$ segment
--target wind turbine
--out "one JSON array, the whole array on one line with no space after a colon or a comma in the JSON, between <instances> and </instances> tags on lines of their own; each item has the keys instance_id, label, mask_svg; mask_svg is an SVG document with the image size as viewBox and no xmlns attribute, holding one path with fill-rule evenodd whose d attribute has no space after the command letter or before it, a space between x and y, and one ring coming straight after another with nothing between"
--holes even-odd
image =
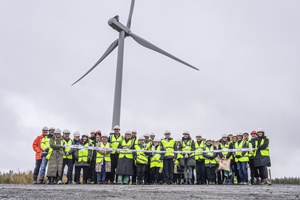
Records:
<instances>
[{"instance_id":1,"label":"wind turbine","mask_svg":"<svg viewBox=\"0 0 300 200\"><path fill-rule=\"evenodd\" d=\"M200 70L199 69L178 58L163 50L151 43L146 40L135 34L130 30L132 17L135 3L135 0L131 0L131 4L127 24L126 26L119 22L119 17L118 15L108 20L108 24L114 29L119 32L119 38L114 41L108 48L102 56L85 74L72 84L72 86L78 82L82 79L88 74L101 62L118 46L117 68L116 73L115 91L114 98L113 117L112 124L112 128L116 125L120 125L121 98L122 90L122 82L123 66L124 44L124 38L130 36L138 43L146 48L150 49L164 55L177 61L183 64L196 70Z\"/></svg>"}]
</instances>

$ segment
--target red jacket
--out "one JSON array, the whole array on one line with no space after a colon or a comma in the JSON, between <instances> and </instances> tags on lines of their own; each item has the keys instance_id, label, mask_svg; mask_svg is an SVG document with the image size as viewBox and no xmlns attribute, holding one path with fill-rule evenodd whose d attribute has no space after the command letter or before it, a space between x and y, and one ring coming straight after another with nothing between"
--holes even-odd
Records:
<instances>
[{"instance_id":1,"label":"red jacket","mask_svg":"<svg viewBox=\"0 0 300 200\"><path fill-rule=\"evenodd\" d=\"M33 142L32 147L35 152L36 152L35 159L37 160L41 160L42 158L42 150L41 145L43 137L43 134L40 134L42 135L36 137L36 138Z\"/></svg>"}]
</instances>

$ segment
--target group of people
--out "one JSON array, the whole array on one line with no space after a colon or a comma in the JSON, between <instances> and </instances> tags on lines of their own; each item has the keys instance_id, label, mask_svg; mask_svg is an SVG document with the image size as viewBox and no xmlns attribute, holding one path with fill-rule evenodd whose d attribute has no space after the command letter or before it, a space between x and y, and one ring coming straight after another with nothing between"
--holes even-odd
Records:
<instances>
[{"instance_id":1,"label":"group of people","mask_svg":"<svg viewBox=\"0 0 300 200\"><path fill-rule=\"evenodd\" d=\"M158 138L153 134L145 134L137 138L137 130L127 131L122 136L120 132L120 128L117 124L108 136L100 131L91 131L90 136L86 135L81 135L77 130L73 135L73 139L70 138L70 131L44 127L41 135L37 136L33 143L32 147L36 154L36 158L35 167L33 175L33 184L43 184L46 175L48 184L62 184L62 179L65 167L67 167L67 180L64 184L80 183L85 184L89 183L96 184L189 184L209 185L220 184L239 184L243 185L248 184L271 184L268 178L268 169L271 165L269 147L269 140L262 129L254 130L250 133L251 139L248 132L234 134L226 134L219 140L204 139L200 134L195 134L195 140L193 140L188 131L183 132L182 138L176 139L172 139L170 131L164 131L164 138ZM223 169L221 163L229 165ZM247 173L250 173L250 181ZM73 177L74 167L75 172Z\"/></svg>"}]
</instances>

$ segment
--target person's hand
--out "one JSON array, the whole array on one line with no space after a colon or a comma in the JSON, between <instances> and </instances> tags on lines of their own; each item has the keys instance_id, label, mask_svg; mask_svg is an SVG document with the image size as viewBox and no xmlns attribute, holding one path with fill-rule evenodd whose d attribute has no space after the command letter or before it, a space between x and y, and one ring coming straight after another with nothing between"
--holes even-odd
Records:
<instances>
[{"instance_id":1,"label":"person's hand","mask_svg":"<svg viewBox=\"0 0 300 200\"><path fill-rule=\"evenodd\" d=\"M66 152L65 155L68 156L69 154L69 152Z\"/></svg>"}]
</instances>

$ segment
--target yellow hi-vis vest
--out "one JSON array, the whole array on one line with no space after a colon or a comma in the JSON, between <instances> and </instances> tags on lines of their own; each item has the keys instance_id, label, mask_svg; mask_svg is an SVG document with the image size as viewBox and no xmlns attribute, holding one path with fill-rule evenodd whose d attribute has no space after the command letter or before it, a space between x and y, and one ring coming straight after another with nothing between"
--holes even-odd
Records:
<instances>
[{"instance_id":1,"label":"yellow hi-vis vest","mask_svg":"<svg viewBox=\"0 0 300 200\"><path fill-rule=\"evenodd\" d=\"M265 149L259 150L257 151L261 151L260 152L262 156L270 157L269 144L268 147ZM260 147L261 146L264 144L265 140L263 138L260 143ZM255 142L255 146L257 149L258 145L258 140L256 140ZM254 152L254 158L256 155L256 151L258 150L255 151Z\"/></svg>"},{"instance_id":2,"label":"yellow hi-vis vest","mask_svg":"<svg viewBox=\"0 0 300 200\"><path fill-rule=\"evenodd\" d=\"M154 152L154 154L151 158L150 163L150 168L157 167L162 168L163 166L163 162L161 162L163 161L159 162L161 158L161 153L156 153ZM158 146L156 150L157 151L159 151L163 148L160 146ZM155 147L152 147L152 151L154 151L155 151Z\"/></svg>"},{"instance_id":3,"label":"yellow hi-vis vest","mask_svg":"<svg viewBox=\"0 0 300 200\"><path fill-rule=\"evenodd\" d=\"M136 162L136 163L145 165L148 163L148 156L145 156L147 155L143 152L138 152L137 150L136 155L137 155ZM138 150L145 150L145 147L142 147L141 149L140 145L135 145L135 149Z\"/></svg>"},{"instance_id":4,"label":"yellow hi-vis vest","mask_svg":"<svg viewBox=\"0 0 300 200\"><path fill-rule=\"evenodd\" d=\"M123 158L125 156L126 158L133 159L133 154L131 150L127 149L125 150L121 150L119 153L119 158ZM124 140L122 140L121 146L124 147L131 148L132 144L132 140L131 139L126 142L125 138Z\"/></svg>"},{"instance_id":5,"label":"yellow hi-vis vest","mask_svg":"<svg viewBox=\"0 0 300 200\"><path fill-rule=\"evenodd\" d=\"M205 165L212 164L217 164L216 160L214 159L210 160L210 159L205 158ZM205 150L208 151L213 151L214 150L214 146L212 144L211 147L206 146ZM210 156L213 156L214 154L214 152L211 152L206 155Z\"/></svg>"},{"instance_id":6,"label":"yellow hi-vis vest","mask_svg":"<svg viewBox=\"0 0 300 200\"><path fill-rule=\"evenodd\" d=\"M175 141L176 140L172 139L167 142L166 139L163 139L161 142L164 149L165 149L166 153L165 152L164 157L172 157L176 156L174 154L174 149Z\"/></svg>"},{"instance_id":7,"label":"yellow hi-vis vest","mask_svg":"<svg viewBox=\"0 0 300 200\"><path fill-rule=\"evenodd\" d=\"M88 161L89 150L87 149L78 149L78 162L83 162L81 161L85 162L89 162ZM89 146L89 142L87 142L84 146L88 147Z\"/></svg>"},{"instance_id":8,"label":"yellow hi-vis vest","mask_svg":"<svg viewBox=\"0 0 300 200\"><path fill-rule=\"evenodd\" d=\"M70 139L69 138L68 142L65 140L63 140L63 145L67 144L68 145L72 145L73 141ZM63 158L64 159L71 159L72 161L73 157L72 154L69 154L67 157L64 153ZM71 151L71 147L65 147L65 148L64 152L67 153L69 153Z\"/></svg>"},{"instance_id":9,"label":"yellow hi-vis vest","mask_svg":"<svg viewBox=\"0 0 300 200\"><path fill-rule=\"evenodd\" d=\"M191 151L192 149L192 145L191 147L192 143L192 140L187 141L187 143L185 143L182 139L181 143L182 147L182 151L187 152Z\"/></svg>"},{"instance_id":10,"label":"yellow hi-vis vest","mask_svg":"<svg viewBox=\"0 0 300 200\"><path fill-rule=\"evenodd\" d=\"M49 151L46 157L47 161L48 160L50 159L53 152L53 149L50 147ZM54 143L56 146L57 142L54 138ZM59 144L63 144L63 143L62 139L60 142L62 142ZM63 155L63 151L61 148L60 150L60 152L61 150Z\"/></svg>"},{"instance_id":11,"label":"yellow hi-vis vest","mask_svg":"<svg viewBox=\"0 0 300 200\"><path fill-rule=\"evenodd\" d=\"M113 148L118 148L123 139L123 136L122 135L118 135L120 136L116 139L115 135L113 135L115 134L111 135L110 141L112 149ZM117 151L112 151L111 154L115 154L116 152Z\"/></svg>"},{"instance_id":12,"label":"yellow hi-vis vest","mask_svg":"<svg viewBox=\"0 0 300 200\"><path fill-rule=\"evenodd\" d=\"M230 145L229 141L227 144L224 144L220 143L220 145L221 149L225 149L228 150ZM223 151L222 154L225 158L226 157L228 153L228 151ZM232 154L229 158L229 159L233 159Z\"/></svg>"},{"instance_id":13,"label":"yellow hi-vis vest","mask_svg":"<svg viewBox=\"0 0 300 200\"><path fill-rule=\"evenodd\" d=\"M109 162L111 161L110 154L111 153L103 154L99 153L101 152L96 151L96 163L101 163L104 157L105 162ZM100 143L100 148L110 148L110 143L107 142L105 146L101 141Z\"/></svg>"},{"instance_id":14,"label":"yellow hi-vis vest","mask_svg":"<svg viewBox=\"0 0 300 200\"><path fill-rule=\"evenodd\" d=\"M48 148L50 148L50 142L51 138L48 136L45 137L44 136L41 142L41 146L42 150L44 150Z\"/></svg>"},{"instance_id":15,"label":"yellow hi-vis vest","mask_svg":"<svg viewBox=\"0 0 300 200\"><path fill-rule=\"evenodd\" d=\"M248 152L246 152L244 156L243 156L242 155L243 152L242 151L239 151L235 152L235 155L239 155L242 156L242 157L238 158L235 157L235 162L247 162L249 161ZM241 141L240 143L237 141L234 146L236 146L233 148L238 149L242 149L245 143L245 141Z\"/></svg>"},{"instance_id":16,"label":"yellow hi-vis vest","mask_svg":"<svg viewBox=\"0 0 300 200\"><path fill-rule=\"evenodd\" d=\"M202 152L204 149L204 141L201 141L199 145L197 140L196 142L195 140L195 151L194 156L195 154L195 160L201 160L199 159L203 160L205 159Z\"/></svg>"},{"instance_id":17,"label":"yellow hi-vis vest","mask_svg":"<svg viewBox=\"0 0 300 200\"><path fill-rule=\"evenodd\" d=\"M152 141L148 141L146 144L145 148L146 150L150 150L152 145Z\"/></svg>"}]
</instances>

